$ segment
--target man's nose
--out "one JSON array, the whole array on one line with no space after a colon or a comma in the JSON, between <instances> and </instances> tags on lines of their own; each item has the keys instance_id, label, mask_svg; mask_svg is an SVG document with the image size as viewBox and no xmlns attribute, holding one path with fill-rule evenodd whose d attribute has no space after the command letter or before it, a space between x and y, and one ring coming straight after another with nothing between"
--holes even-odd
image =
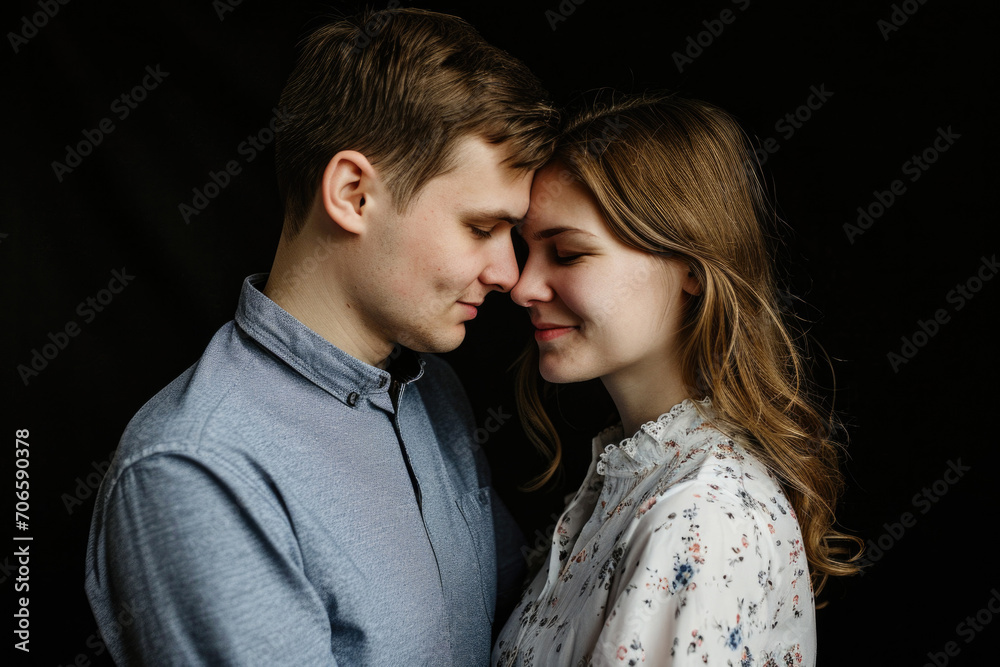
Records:
<instances>
[{"instance_id":1,"label":"man's nose","mask_svg":"<svg viewBox=\"0 0 1000 667\"><path fill-rule=\"evenodd\" d=\"M502 292L509 292L518 281L519 275L516 257L511 239L508 235L504 240L498 243L492 251L489 263L483 272L481 278L482 282Z\"/></svg>"}]
</instances>

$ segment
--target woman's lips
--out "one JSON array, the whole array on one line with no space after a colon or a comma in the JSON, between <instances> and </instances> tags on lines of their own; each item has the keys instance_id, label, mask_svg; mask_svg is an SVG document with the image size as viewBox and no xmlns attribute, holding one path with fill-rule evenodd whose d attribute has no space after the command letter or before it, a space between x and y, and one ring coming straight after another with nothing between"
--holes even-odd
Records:
<instances>
[{"instance_id":1,"label":"woman's lips","mask_svg":"<svg viewBox=\"0 0 1000 667\"><path fill-rule=\"evenodd\" d=\"M576 327L553 327L549 328L536 328L535 333L535 337L536 341L543 342L550 341L560 337L578 328Z\"/></svg>"}]
</instances>

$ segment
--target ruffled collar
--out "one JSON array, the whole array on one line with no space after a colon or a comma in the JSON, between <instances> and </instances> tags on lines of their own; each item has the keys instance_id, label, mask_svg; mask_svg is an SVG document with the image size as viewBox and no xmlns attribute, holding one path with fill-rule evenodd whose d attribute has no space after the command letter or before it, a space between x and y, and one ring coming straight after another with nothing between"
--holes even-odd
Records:
<instances>
[{"instance_id":1,"label":"ruffled collar","mask_svg":"<svg viewBox=\"0 0 1000 667\"><path fill-rule=\"evenodd\" d=\"M704 420L702 414L711 414L711 400L707 397L701 400L685 399L655 420L644 423L635 434L628 438L623 438L623 428L621 423L604 430L593 439L594 454L599 457L595 471L600 475L611 477L638 475L652 468L679 459L690 434L699 428Z\"/></svg>"}]
</instances>

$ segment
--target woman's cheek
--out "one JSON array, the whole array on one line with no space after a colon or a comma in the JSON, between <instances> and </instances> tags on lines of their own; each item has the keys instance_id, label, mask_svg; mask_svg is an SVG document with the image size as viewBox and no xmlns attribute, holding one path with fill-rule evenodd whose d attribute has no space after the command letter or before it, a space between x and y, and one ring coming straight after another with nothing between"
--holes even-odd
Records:
<instances>
[{"instance_id":1,"label":"woman's cheek","mask_svg":"<svg viewBox=\"0 0 1000 667\"><path fill-rule=\"evenodd\" d=\"M597 277L590 282L591 308L591 320L600 321L628 319L631 310L635 309L645 291L650 289L651 272L647 263L635 263L624 266L621 270Z\"/></svg>"}]
</instances>

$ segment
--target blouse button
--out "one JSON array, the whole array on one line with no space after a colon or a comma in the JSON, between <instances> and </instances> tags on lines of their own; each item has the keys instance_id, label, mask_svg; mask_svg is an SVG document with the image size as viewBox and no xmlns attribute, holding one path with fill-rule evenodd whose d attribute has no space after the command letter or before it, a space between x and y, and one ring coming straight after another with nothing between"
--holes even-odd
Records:
<instances>
[{"instance_id":1,"label":"blouse button","mask_svg":"<svg viewBox=\"0 0 1000 667\"><path fill-rule=\"evenodd\" d=\"M354 407L358 400L359 394L355 392L351 392L347 398L347 402L349 406Z\"/></svg>"},{"instance_id":2,"label":"blouse button","mask_svg":"<svg viewBox=\"0 0 1000 667\"><path fill-rule=\"evenodd\" d=\"M387 380L386 376L382 376L379 378L379 382L378 387L381 388L385 386L387 382Z\"/></svg>"}]
</instances>

